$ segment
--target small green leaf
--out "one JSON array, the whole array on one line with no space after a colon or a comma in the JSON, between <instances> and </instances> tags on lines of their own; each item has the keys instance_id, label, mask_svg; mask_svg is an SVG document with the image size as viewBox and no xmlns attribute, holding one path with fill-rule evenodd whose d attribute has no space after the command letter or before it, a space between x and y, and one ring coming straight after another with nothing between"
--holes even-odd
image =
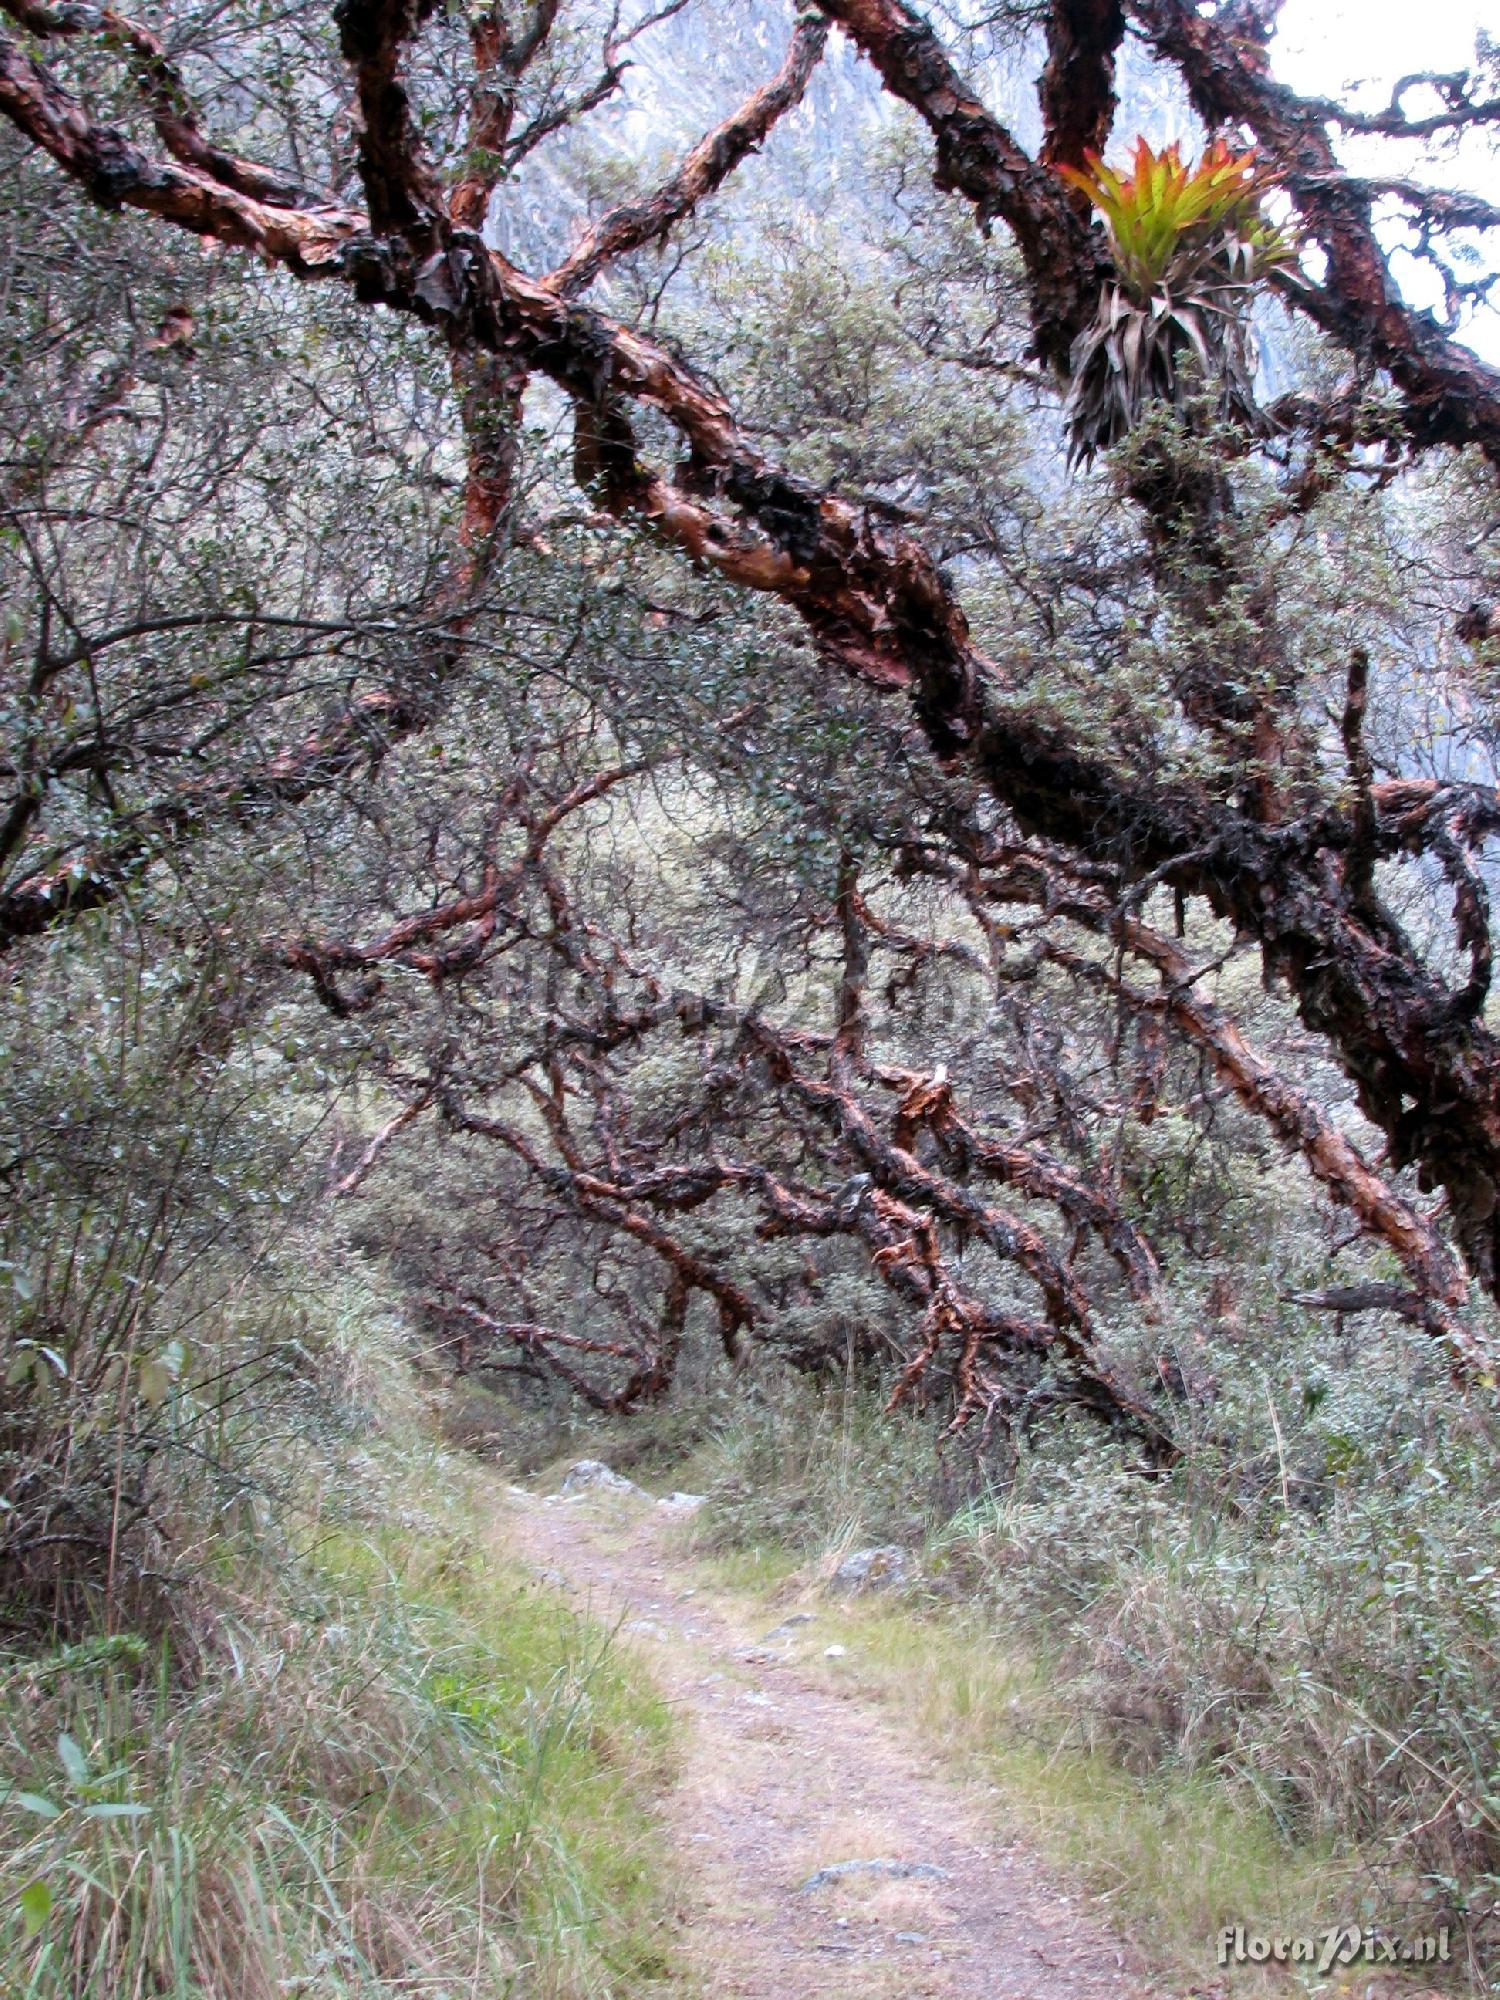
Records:
<instances>
[{"instance_id":1,"label":"small green leaf","mask_svg":"<svg viewBox=\"0 0 1500 2000\"><path fill-rule=\"evenodd\" d=\"M141 1366L139 1377L140 1394L149 1408L158 1409L164 1402L171 1386L171 1377L164 1365L155 1358L146 1360Z\"/></svg>"},{"instance_id":2,"label":"small green leaf","mask_svg":"<svg viewBox=\"0 0 1500 2000\"><path fill-rule=\"evenodd\" d=\"M131 1819L149 1816L150 1808L142 1804L109 1802L90 1805L83 1810L83 1818L98 1821Z\"/></svg>"},{"instance_id":3,"label":"small green leaf","mask_svg":"<svg viewBox=\"0 0 1500 2000\"><path fill-rule=\"evenodd\" d=\"M58 1737L57 1750L65 1772L70 1782L75 1786L85 1786L90 1780L91 1774L88 1762L75 1740L65 1733Z\"/></svg>"},{"instance_id":4,"label":"small green leaf","mask_svg":"<svg viewBox=\"0 0 1500 2000\"><path fill-rule=\"evenodd\" d=\"M151 1408L160 1407L172 1389L181 1379L189 1352L182 1341L174 1339L166 1344L142 1364L140 1371L140 1394Z\"/></svg>"},{"instance_id":5,"label":"small green leaf","mask_svg":"<svg viewBox=\"0 0 1500 2000\"><path fill-rule=\"evenodd\" d=\"M61 1815L62 1809L53 1801L43 1795L27 1791L19 1791L11 1795L17 1804L45 1819L55 1819Z\"/></svg>"},{"instance_id":6,"label":"small green leaf","mask_svg":"<svg viewBox=\"0 0 1500 2000\"><path fill-rule=\"evenodd\" d=\"M53 1894L47 1883L38 1877L27 1884L20 1894L20 1904L24 1927L28 1935L36 1935L47 1922L53 1908Z\"/></svg>"}]
</instances>

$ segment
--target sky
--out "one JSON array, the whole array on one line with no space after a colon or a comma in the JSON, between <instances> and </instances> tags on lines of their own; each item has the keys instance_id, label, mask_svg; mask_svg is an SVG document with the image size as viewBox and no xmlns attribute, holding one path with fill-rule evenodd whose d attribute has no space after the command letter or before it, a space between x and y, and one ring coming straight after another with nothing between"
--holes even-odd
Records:
<instances>
[{"instance_id":1,"label":"sky","mask_svg":"<svg viewBox=\"0 0 1500 2000\"><path fill-rule=\"evenodd\" d=\"M1486 8L1466 0L1340 0L1285 0L1272 56L1276 75L1304 94L1334 94L1350 81L1370 79L1384 99L1392 82L1410 71L1459 69L1472 61L1476 29L1485 23Z\"/></svg>"},{"instance_id":2,"label":"sky","mask_svg":"<svg viewBox=\"0 0 1500 2000\"><path fill-rule=\"evenodd\" d=\"M1366 110L1384 107L1394 81L1411 72L1456 70L1472 64L1476 30L1483 24L1500 37L1492 7L1470 0L1300 0L1285 0L1272 53L1273 74L1303 95L1337 96ZM1369 140L1344 143L1346 163L1355 171L1401 173L1436 186L1464 187L1500 203L1500 131L1489 136L1429 150L1411 144ZM1423 305L1440 303L1441 291L1431 273L1396 251L1392 268L1408 299ZM1500 307L1476 315L1460 336L1490 361L1500 363ZM1406 100L1412 115L1438 108L1432 93L1418 91ZM1484 260L1491 269L1500 263L1500 243L1492 231ZM1386 238L1395 247L1403 232L1394 229Z\"/></svg>"}]
</instances>

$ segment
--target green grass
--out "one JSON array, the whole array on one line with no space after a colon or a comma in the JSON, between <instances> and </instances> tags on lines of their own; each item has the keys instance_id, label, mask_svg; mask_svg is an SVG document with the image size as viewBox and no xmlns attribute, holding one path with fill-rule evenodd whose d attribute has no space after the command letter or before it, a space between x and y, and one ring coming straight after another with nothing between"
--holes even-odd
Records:
<instances>
[{"instance_id":1,"label":"green grass","mask_svg":"<svg viewBox=\"0 0 1500 2000\"><path fill-rule=\"evenodd\" d=\"M613 2000L678 1992L654 1803L672 1768L671 1717L603 1631L524 1578L494 1540L484 1479L443 1456L306 1525L274 1565L243 1550L196 1609L207 1665L186 1685L187 1662L119 1643L0 1664L0 1746L9 1796L0 1809L0 1955L6 2000L131 2000L423 1994L455 2000Z\"/></svg>"}]
</instances>

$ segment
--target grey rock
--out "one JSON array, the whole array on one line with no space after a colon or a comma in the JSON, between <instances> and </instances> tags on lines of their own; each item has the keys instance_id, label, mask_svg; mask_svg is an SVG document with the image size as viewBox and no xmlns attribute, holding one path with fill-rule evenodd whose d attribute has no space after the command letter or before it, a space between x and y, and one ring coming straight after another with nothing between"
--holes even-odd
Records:
<instances>
[{"instance_id":1,"label":"grey rock","mask_svg":"<svg viewBox=\"0 0 1500 2000\"><path fill-rule=\"evenodd\" d=\"M673 1491L661 1499L659 1505L664 1508L683 1513L694 1512L706 1503L706 1496L680 1491Z\"/></svg>"},{"instance_id":2,"label":"grey rock","mask_svg":"<svg viewBox=\"0 0 1500 2000\"><path fill-rule=\"evenodd\" d=\"M565 1475L561 1483L561 1492L566 1495L575 1495L587 1491L604 1491L626 1495L642 1495L642 1490L634 1482L616 1472L602 1461L586 1459L574 1464Z\"/></svg>"},{"instance_id":3,"label":"grey rock","mask_svg":"<svg viewBox=\"0 0 1500 2000\"><path fill-rule=\"evenodd\" d=\"M855 1859L829 1865L814 1872L799 1885L799 1893L809 1893L859 1874L875 1874L894 1879L919 1879L948 1880L948 1871L934 1864L883 1858Z\"/></svg>"},{"instance_id":4,"label":"grey rock","mask_svg":"<svg viewBox=\"0 0 1500 2000\"><path fill-rule=\"evenodd\" d=\"M798 1612L790 1615L764 1636L760 1643L766 1645L779 1640L789 1640L797 1629L813 1621L814 1614L810 1612Z\"/></svg>"},{"instance_id":5,"label":"grey rock","mask_svg":"<svg viewBox=\"0 0 1500 2000\"><path fill-rule=\"evenodd\" d=\"M897 1586L909 1581L912 1573L912 1561L907 1551L895 1544L852 1552L840 1563L832 1579L832 1588L855 1595L864 1590Z\"/></svg>"}]
</instances>

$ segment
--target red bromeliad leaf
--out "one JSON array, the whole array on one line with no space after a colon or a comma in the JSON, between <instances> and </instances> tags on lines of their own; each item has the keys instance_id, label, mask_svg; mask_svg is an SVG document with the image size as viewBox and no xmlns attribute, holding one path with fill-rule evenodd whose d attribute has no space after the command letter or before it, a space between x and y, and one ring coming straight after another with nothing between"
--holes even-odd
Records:
<instances>
[{"instance_id":1,"label":"red bromeliad leaf","mask_svg":"<svg viewBox=\"0 0 1500 2000\"><path fill-rule=\"evenodd\" d=\"M1292 239L1264 220L1260 199L1276 182L1276 175L1259 161L1253 148L1236 154L1222 138L1212 141L1195 167L1187 166L1175 141L1158 152L1142 137L1136 139L1132 170L1125 176L1107 166L1097 153L1088 152L1085 167L1060 166L1060 175L1087 197L1104 218L1120 280L1138 303L1145 304L1158 289L1178 289L1215 253L1241 243L1252 247L1262 270L1292 255Z\"/></svg>"},{"instance_id":2,"label":"red bromeliad leaf","mask_svg":"<svg viewBox=\"0 0 1500 2000\"><path fill-rule=\"evenodd\" d=\"M1195 166L1187 165L1176 142L1156 151L1144 137L1136 139L1130 172L1120 173L1090 151L1083 168L1059 167L1062 177L1086 195L1104 219L1118 279L1103 291L1095 321L1073 342L1069 414L1071 459L1082 463L1130 433L1148 404L1163 400L1178 406L1207 390L1215 395L1223 416L1255 428L1261 421L1252 393L1253 339L1246 314L1253 293L1271 269L1294 255L1296 240L1263 217L1260 200L1278 179L1250 149L1235 153L1223 139L1212 140Z\"/></svg>"}]
</instances>

